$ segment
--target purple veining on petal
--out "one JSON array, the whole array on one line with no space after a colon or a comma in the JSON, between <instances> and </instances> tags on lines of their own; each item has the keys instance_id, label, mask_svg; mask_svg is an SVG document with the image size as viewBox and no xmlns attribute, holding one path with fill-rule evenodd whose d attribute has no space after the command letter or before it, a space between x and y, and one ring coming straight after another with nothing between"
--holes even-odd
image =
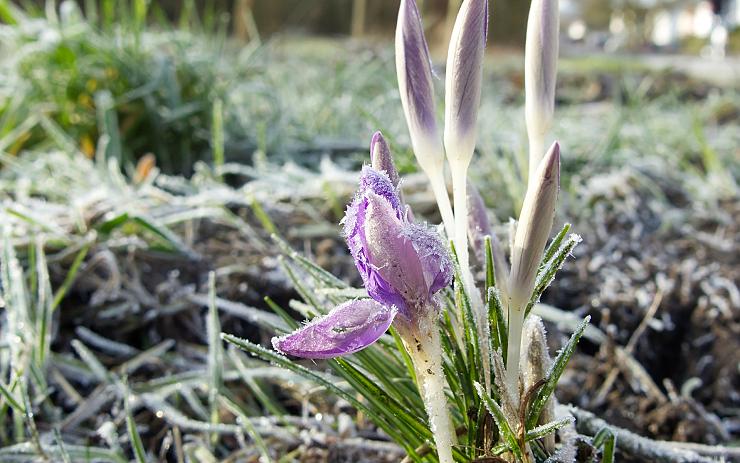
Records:
<instances>
[{"instance_id":1,"label":"purple veining on petal","mask_svg":"<svg viewBox=\"0 0 740 463\"><path fill-rule=\"evenodd\" d=\"M483 59L487 34L487 0L467 0L461 9L458 18L450 47L450 54L447 83L448 89L446 98L449 112L445 120L446 130L451 129L448 125L453 124L459 131L466 132L475 128L480 100L480 94Z\"/></svg>"},{"instance_id":2,"label":"purple veining on petal","mask_svg":"<svg viewBox=\"0 0 740 463\"><path fill-rule=\"evenodd\" d=\"M367 223L367 213L370 195L377 199L377 207L387 209L389 214L400 221L404 214L404 209L401 204L396 191L385 174L365 166L361 178L360 187L357 194L348 208L343 222L344 226L344 234L351 254L368 294L377 301L390 306L396 306L408 316L405 300L398 290L382 276L378 269L378 264L371 257L366 235Z\"/></svg>"},{"instance_id":3,"label":"purple veining on petal","mask_svg":"<svg viewBox=\"0 0 740 463\"><path fill-rule=\"evenodd\" d=\"M391 324L397 312L395 308L382 305L372 299L361 299L343 303L324 316L316 318L309 323L290 334L272 339L273 346L277 351L298 357L319 359L335 357L354 353L372 344L385 333Z\"/></svg>"},{"instance_id":4,"label":"purple veining on petal","mask_svg":"<svg viewBox=\"0 0 740 463\"><path fill-rule=\"evenodd\" d=\"M399 80L404 79L406 92L406 99L410 107L406 108L408 118L412 118L416 125L431 132L436 132L437 128L436 123L431 61L426 40L424 35L422 19L417 7L415 0L403 0L401 6L404 20L397 26L401 28L403 43L403 74L399 73Z\"/></svg>"},{"instance_id":5,"label":"purple veining on petal","mask_svg":"<svg viewBox=\"0 0 740 463\"><path fill-rule=\"evenodd\" d=\"M422 267L427 289L427 298L430 299L435 293L451 284L453 273L453 265L446 247L437 233L432 229L426 225L410 223L406 224L402 232L412 243L417 254Z\"/></svg>"}]
</instances>

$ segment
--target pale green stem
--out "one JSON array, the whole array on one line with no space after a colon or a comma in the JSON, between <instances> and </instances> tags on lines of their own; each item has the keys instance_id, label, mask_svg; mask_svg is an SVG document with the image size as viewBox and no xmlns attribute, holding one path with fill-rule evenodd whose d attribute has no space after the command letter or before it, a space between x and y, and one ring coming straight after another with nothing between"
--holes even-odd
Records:
<instances>
[{"instance_id":1,"label":"pale green stem","mask_svg":"<svg viewBox=\"0 0 740 463\"><path fill-rule=\"evenodd\" d=\"M447 235L449 239L454 239L454 217L446 186L443 167L440 166L426 170L426 173L429 178L431 185L442 219Z\"/></svg>"},{"instance_id":2,"label":"pale green stem","mask_svg":"<svg viewBox=\"0 0 740 463\"><path fill-rule=\"evenodd\" d=\"M458 259L462 269L469 269L469 258L467 238L468 217L467 208L467 172L470 161L466 162L450 162L453 188L454 212L455 226L454 241Z\"/></svg>"},{"instance_id":3,"label":"pale green stem","mask_svg":"<svg viewBox=\"0 0 740 463\"><path fill-rule=\"evenodd\" d=\"M475 286L474 279L469 264L468 240L467 229L468 225L467 196L467 172L470 161L464 162L450 162L453 185L454 215L455 221L455 248L460 266L463 286L471 302L471 307L476 318L476 324L478 335L480 352L483 358L485 390L490 391L490 373L489 328L487 324L487 313L480 294Z\"/></svg>"},{"instance_id":4,"label":"pale green stem","mask_svg":"<svg viewBox=\"0 0 740 463\"><path fill-rule=\"evenodd\" d=\"M452 448L456 441L456 437L449 412L447 397L445 392L446 382L442 366L442 350L439 331L436 321L437 309L429 307L423 311L422 319L418 321L418 326L411 327L397 324L400 334L406 345L407 350L413 361L419 387L425 406L437 450L440 463L453 463Z\"/></svg>"},{"instance_id":5,"label":"pale green stem","mask_svg":"<svg viewBox=\"0 0 740 463\"><path fill-rule=\"evenodd\" d=\"M519 399L519 366L520 360L521 344L524 316L524 310L520 308L512 310L510 307L508 320L509 324L508 329L508 341L506 371L506 381L509 389L514 400L518 403Z\"/></svg>"}]
</instances>

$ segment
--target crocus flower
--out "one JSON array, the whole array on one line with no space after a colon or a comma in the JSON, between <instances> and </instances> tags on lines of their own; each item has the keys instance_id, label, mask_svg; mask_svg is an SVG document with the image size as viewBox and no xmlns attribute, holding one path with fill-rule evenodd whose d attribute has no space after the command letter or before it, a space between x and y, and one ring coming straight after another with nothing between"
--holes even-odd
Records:
<instances>
[{"instance_id":1,"label":"crocus flower","mask_svg":"<svg viewBox=\"0 0 740 463\"><path fill-rule=\"evenodd\" d=\"M445 109L444 142L449 162L453 166L458 163L468 165L472 157L476 142L477 115L480 103L483 61L487 35L488 15L488 0L465 0L460 9L453 29L448 52L445 85Z\"/></svg>"},{"instance_id":2,"label":"crocus flower","mask_svg":"<svg viewBox=\"0 0 740 463\"><path fill-rule=\"evenodd\" d=\"M538 267L544 253L544 249L550 234L555 212L555 208L559 187L560 159L560 151L559 144L555 141L541 161L536 174L526 193L515 235L512 252L511 273L509 284L512 306L518 309L527 302L533 289Z\"/></svg>"},{"instance_id":3,"label":"crocus flower","mask_svg":"<svg viewBox=\"0 0 740 463\"><path fill-rule=\"evenodd\" d=\"M544 139L551 126L553 118L559 42L559 17L558 0L532 0L529 13L525 49L525 116L529 141L529 179L534 177L540 160L545 153Z\"/></svg>"},{"instance_id":4,"label":"crocus flower","mask_svg":"<svg viewBox=\"0 0 740 463\"><path fill-rule=\"evenodd\" d=\"M401 102L408 127L413 151L421 169L428 177L437 202L448 237L452 239L454 232L454 218L444 178L444 152L436 121L435 106L431 62L420 15L415 0L401 0L398 17L395 41L396 69Z\"/></svg>"},{"instance_id":5,"label":"crocus flower","mask_svg":"<svg viewBox=\"0 0 740 463\"><path fill-rule=\"evenodd\" d=\"M437 309L435 293L452 283L452 263L442 242L435 232L423 225L409 222L406 207L402 204L397 190L385 172L369 167L363 167L358 192L348 208L343 222L345 238L371 300L361 299L346 302L289 335L272 339L275 349L285 353L306 358L327 358L350 354L366 347L376 341L396 319L412 330L419 320L426 317L426 311Z\"/></svg>"},{"instance_id":6,"label":"crocus flower","mask_svg":"<svg viewBox=\"0 0 740 463\"><path fill-rule=\"evenodd\" d=\"M422 21L415 0L402 0L399 10L395 40L396 66L401 102L407 122L414 152L423 170L428 166L443 165L444 156L437 127L431 64L427 43L424 34Z\"/></svg>"},{"instance_id":7,"label":"crocus flower","mask_svg":"<svg viewBox=\"0 0 740 463\"><path fill-rule=\"evenodd\" d=\"M445 86L445 116L444 143L451 172L453 187L455 226L454 238L460 264L463 269L468 267L467 220L467 171L475 149L477 118L480 101L483 59L487 35L488 7L488 0L465 0L458 13L453 30L448 52ZM466 288L469 292L473 290L469 283Z\"/></svg>"},{"instance_id":8,"label":"crocus flower","mask_svg":"<svg viewBox=\"0 0 740 463\"><path fill-rule=\"evenodd\" d=\"M518 389L522 326L525 315L525 307L533 291L539 265L544 253L544 249L552 228L559 185L560 163L560 146L555 142L540 162L535 175L529 182L513 243L510 278L508 282L509 296L509 328L506 372L508 385L514 392Z\"/></svg>"}]
</instances>

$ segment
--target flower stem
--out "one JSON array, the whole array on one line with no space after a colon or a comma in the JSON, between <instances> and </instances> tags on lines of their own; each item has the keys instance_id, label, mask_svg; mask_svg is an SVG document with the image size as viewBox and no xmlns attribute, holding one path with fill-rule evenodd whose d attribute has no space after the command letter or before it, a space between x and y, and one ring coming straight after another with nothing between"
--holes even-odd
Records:
<instances>
[{"instance_id":1,"label":"flower stem","mask_svg":"<svg viewBox=\"0 0 740 463\"><path fill-rule=\"evenodd\" d=\"M517 403L519 399L519 369L522 331L523 329L524 313L524 309L510 310L509 311L508 341L506 369L506 382L512 396Z\"/></svg>"},{"instance_id":2,"label":"flower stem","mask_svg":"<svg viewBox=\"0 0 740 463\"><path fill-rule=\"evenodd\" d=\"M461 268L468 269L469 265L469 258L467 238L468 216L467 209L467 173L469 162L450 163L452 177L453 189L455 229L454 240L458 258Z\"/></svg>"},{"instance_id":3,"label":"flower stem","mask_svg":"<svg viewBox=\"0 0 740 463\"><path fill-rule=\"evenodd\" d=\"M449 239L454 239L454 218L451 204L449 198L444 177L444 171L442 166L437 167L439 168L428 169L427 174L430 180L431 186L440 212L445 229Z\"/></svg>"},{"instance_id":4,"label":"flower stem","mask_svg":"<svg viewBox=\"0 0 740 463\"><path fill-rule=\"evenodd\" d=\"M467 231L468 225L467 182L467 173L469 161L450 162L453 185L454 215L455 221L455 248L460 266L463 287L470 300L473 312L476 318L476 326L478 334L480 352L483 359L484 379L486 390L490 392L490 358L489 343L490 329L488 325L487 312L480 294L475 286L474 279L469 264L468 239Z\"/></svg>"},{"instance_id":5,"label":"flower stem","mask_svg":"<svg viewBox=\"0 0 740 463\"><path fill-rule=\"evenodd\" d=\"M452 447L456 439L448 409L447 397L445 393L446 381L442 366L442 351L439 330L436 321L437 309L430 307L422 312L424 313L416 326L412 328L407 326L403 327L398 325L399 331L406 345L407 350L413 361L419 387L425 406L437 450L440 463L453 463Z\"/></svg>"}]
</instances>

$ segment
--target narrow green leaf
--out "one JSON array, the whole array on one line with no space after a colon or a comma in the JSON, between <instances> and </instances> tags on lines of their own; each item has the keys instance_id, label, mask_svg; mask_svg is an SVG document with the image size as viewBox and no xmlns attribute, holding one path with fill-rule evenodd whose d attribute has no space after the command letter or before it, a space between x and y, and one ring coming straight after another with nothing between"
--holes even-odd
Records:
<instances>
[{"instance_id":1,"label":"narrow green leaf","mask_svg":"<svg viewBox=\"0 0 740 463\"><path fill-rule=\"evenodd\" d=\"M217 401L222 384L223 366L223 360L222 343L220 337L221 330L218 310L216 303L215 272L211 271L208 276L208 300L209 298L207 321L208 355L208 363L209 381L208 398L210 410L210 422L215 425L219 423L218 405ZM217 437L214 433L212 440Z\"/></svg>"},{"instance_id":2,"label":"narrow green leaf","mask_svg":"<svg viewBox=\"0 0 740 463\"><path fill-rule=\"evenodd\" d=\"M129 406L128 395L124 396L124 401L126 412L126 420L127 430L137 463L146 463L146 453L141 438L139 434L134 420Z\"/></svg>"},{"instance_id":3,"label":"narrow green leaf","mask_svg":"<svg viewBox=\"0 0 740 463\"><path fill-rule=\"evenodd\" d=\"M71 457L67 451L66 451L62 436L58 428L56 426L53 430L56 443L59 450L59 454L61 459L63 463L72 463Z\"/></svg>"},{"instance_id":4,"label":"narrow green leaf","mask_svg":"<svg viewBox=\"0 0 740 463\"><path fill-rule=\"evenodd\" d=\"M269 308L284 320L290 329L296 329L301 325L292 317L281 307L270 298L267 296L263 298Z\"/></svg>"},{"instance_id":5,"label":"narrow green leaf","mask_svg":"<svg viewBox=\"0 0 740 463\"><path fill-rule=\"evenodd\" d=\"M476 382L475 387L479 396L482 400L494 419L508 447L519 461L523 461L523 455L516 436L506 419L504 412L498 403L497 403L488 395L480 384Z\"/></svg>"},{"instance_id":6,"label":"narrow green leaf","mask_svg":"<svg viewBox=\"0 0 740 463\"><path fill-rule=\"evenodd\" d=\"M74 282L81 265L83 262L92 244L93 243L88 243L82 247L75 257L73 262L62 283L54 295L53 301L51 305L51 311L53 312L59 305Z\"/></svg>"},{"instance_id":7,"label":"narrow green leaf","mask_svg":"<svg viewBox=\"0 0 740 463\"><path fill-rule=\"evenodd\" d=\"M486 277L485 282L487 288L495 287L496 285L495 271L493 257L492 244L490 236L485 236L485 273Z\"/></svg>"},{"instance_id":8,"label":"narrow green leaf","mask_svg":"<svg viewBox=\"0 0 740 463\"><path fill-rule=\"evenodd\" d=\"M14 397L11 391L13 387L9 388L0 382L0 393L4 398L10 406L12 408L18 413L25 414L25 409Z\"/></svg>"},{"instance_id":9,"label":"narrow green leaf","mask_svg":"<svg viewBox=\"0 0 740 463\"><path fill-rule=\"evenodd\" d=\"M213 154L213 164L214 170L220 169L224 163L224 139L223 116L223 101L218 97L213 103L212 116L212 124L211 131L212 135L211 142L211 147Z\"/></svg>"},{"instance_id":10,"label":"narrow green leaf","mask_svg":"<svg viewBox=\"0 0 740 463\"><path fill-rule=\"evenodd\" d=\"M278 229L272 221L268 214L265 211L260 204L256 199L252 198L250 205L255 216L258 220L262 226L269 234L273 235L278 233Z\"/></svg>"},{"instance_id":11,"label":"narrow green leaf","mask_svg":"<svg viewBox=\"0 0 740 463\"><path fill-rule=\"evenodd\" d=\"M616 435L612 432L610 428L606 427L600 430L594 437L592 442L595 448L602 448L602 463L614 463L615 459L616 442L617 440Z\"/></svg>"},{"instance_id":12,"label":"narrow green leaf","mask_svg":"<svg viewBox=\"0 0 740 463\"><path fill-rule=\"evenodd\" d=\"M288 277L296 290L304 301L316 310L320 312L322 311L322 306L313 295L314 292L303 283L297 276L290 263L285 260L283 256L278 256L278 261L281 267Z\"/></svg>"},{"instance_id":13,"label":"narrow green leaf","mask_svg":"<svg viewBox=\"0 0 740 463\"><path fill-rule=\"evenodd\" d=\"M251 437L255 444L261 455L260 462L270 463L272 461L270 457L269 449L245 412L237 403L226 397L224 396L219 398L229 411L239 418L240 422L247 434Z\"/></svg>"},{"instance_id":14,"label":"narrow green leaf","mask_svg":"<svg viewBox=\"0 0 740 463\"><path fill-rule=\"evenodd\" d=\"M508 327L504 316L502 303L497 289L493 287L489 287L487 293L487 297L489 322L492 327L492 336L490 337L497 339L498 346L501 350L503 361L506 362L508 345Z\"/></svg>"},{"instance_id":15,"label":"narrow green leaf","mask_svg":"<svg viewBox=\"0 0 740 463\"><path fill-rule=\"evenodd\" d=\"M295 262L314 277L328 287L335 288L345 289L349 288L349 285L343 281L305 257L290 247L291 246L276 234L272 234L273 241L277 244L285 255Z\"/></svg>"},{"instance_id":16,"label":"narrow green leaf","mask_svg":"<svg viewBox=\"0 0 740 463\"><path fill-rule=\"evenodd\" d=\"M554 237L552 241L547 248L541 261L542 263L540 268L552 259L553 255L559 250L562 242L565 237L571 228L571 223L565 223L559 233Z\"/></svg>"},{"instance_id":17,"label":"narrow green leaf","mask_svg":"<svg viewBox=\"0 0 740 463\"><path fill-rule=\"evenodd\" d=\"M539 426L527 431L525 438L526 442L541 438L556 431L561 428L570 424L574 421L572 417L568 417L560 420L550 422L546 424Z\"/></svg>"},{"instance_id":18,"label":"narrow green leaf","mask_svg":"<svg viewBox=\"0 0 740 463\"><path fill-rule=\"evenodd\" d=\"M560 377L574 352L577 344L588 324L591 316L587 316L572 335L568 342L555 359L545 378L545 383L538 391L531 403L528 411L526 423L529 429L534 428L547 401L555 390Z\"/></svg>"},{"instance_id":19,"label":"narrow green leaf","mask_svg":"<svg viewBox=\"0 0 740 463\"><path fill-rule=\"evenodd\" d=\"M534 306L540 299L541 295L554 279L555 275L562 267L567 257L572 251L582 240L579 235L572 234L561 246L557 251L551 260L543 263L540 269L532 295L525 310L525 317L528 315Z\"/></svg>"}]
</instances>

